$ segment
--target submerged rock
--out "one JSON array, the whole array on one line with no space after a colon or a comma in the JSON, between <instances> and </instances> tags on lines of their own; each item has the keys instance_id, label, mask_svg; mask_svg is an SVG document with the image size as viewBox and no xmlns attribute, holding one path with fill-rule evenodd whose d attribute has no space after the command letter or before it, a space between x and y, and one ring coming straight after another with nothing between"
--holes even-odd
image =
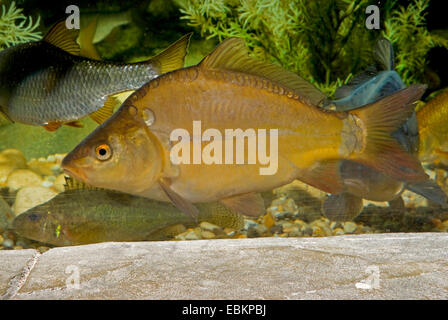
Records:
<instances>
[{"instance_id":1,"label":"submerged rock","mask_svg":"<svg viewBox=\"0 0 448 320\"><path fill-rule=\"evenodd\" d=\"M39 186L34 186L32 187L25 187L19 190L16 196L16 199L13 206L14 214L18 215L24 212L29 209L47 201L57 195L57 192L45 187Z\"/></svg>"},{"instance_id":2,"label":"submerged rock","mask_svg":"<svg viewBox=\"0 0 448 320\"><path fill-rule=\"evenodd\" d=\"M10 189L15 190L22 189L20 188L31 186L41 186L43 181L42 177L38 174L28 169L16 169L9 174L7 179L6 184Z\"/></svg>"}]
</instances>

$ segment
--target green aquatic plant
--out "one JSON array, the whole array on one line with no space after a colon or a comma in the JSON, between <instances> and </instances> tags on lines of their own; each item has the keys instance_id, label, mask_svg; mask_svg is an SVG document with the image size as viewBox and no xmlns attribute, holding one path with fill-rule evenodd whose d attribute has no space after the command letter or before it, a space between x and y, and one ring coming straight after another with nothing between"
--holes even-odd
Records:
<instances>
[{"instance_id":1,"label":"green aquatic plant","mask_svg":"<svg viewBox=\"0 0 448 320\"><path fill-rule=\"evenodd\" d=\"M352 77L372 64L372 49L381 33L393 42L397 56L397 70L407 84L423 80L424 68L426 64L425 58L429 50L435 46L447 47L448 41L442 37L428 33L425 22L425 11L429 4L429 0L414 0L406 7L397 7L396 0L385 1L381 8L381 30L370 30L365 27L366 7L372 2L368 0L299 0L293 1L277 0L176 0L182 14L181 18L187 20L189 25L198 29L204 37L222 40L229 37L242 37L255 56L278 64L287 69L295 72L314 84L329 96L341 85L347 83Z\"/></svg>"},{"instance_id":2,"label":"green aquatic plant","mask_svg":"<svg viewBox=\"0 0 448 320\"><path fill-rule=\"evenodd\" d=\"M347 82L352 73L359 71L367 62L370 57L369 48L365 46L365 40L373 42L373 36L367 32L363 22L364 12L368 0L357 0L353 1L343 0L290 1L280 0L220 0L216 1L204 0L177 0L182 14L182 19L188 20L189 25L199 28L202 34L209 38L216 37L220 40L234 36L244 38L254 55L278 64L289 70L296 72L329 94L333 93L338 86ZM364 41L362 46L355 45Z\"/></svg>"},{"instance_id":3,"label":"green aquatic plant","mask_svg":"<svg viewBox=\"0 0 448 320\"><path fill-rule=\"evenodd\" d=\"M424 76L425 68L428 63L426 57L430 49L438 46L448 48L448 40L436 34L430 33L426 26L426 15L430 0L415 0L406 7L401 6L394 11L389 19L385 23L384 36L390 40L396 48L396 69L406 84L418 82L424 82Z\"/></svg>"},{"instance_id":4,"label":"green aquatic plant","mask_svg":"<svg viewBox=\"0 0 448 320\"><path fill-rule=\"evenodd\" d=\"M40 17L33 21L32 17L28 17L23 14L21 9L16 7L14 0L8 8L3 4L1 5L2 11L0 17L0 49L2 49L21 43L37 40L41 39L41 33L35 30L39 27Z\"/></svg>"}]
</instances>

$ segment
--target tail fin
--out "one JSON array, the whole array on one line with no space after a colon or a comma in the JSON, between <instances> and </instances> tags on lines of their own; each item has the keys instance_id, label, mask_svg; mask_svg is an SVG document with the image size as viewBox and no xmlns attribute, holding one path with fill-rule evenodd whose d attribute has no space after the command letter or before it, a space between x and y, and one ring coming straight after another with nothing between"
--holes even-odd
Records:
<instances>
[{"instance_id":1,"label":"tail fin","mask_svg":"<svg viewBox=\"0 0 448 320\"><path fill-rule=\"evenodd\" d=\"M188 33L167 48L156 56L147 61L155 66L161 74L178 69L184 67L185 57L187 53L187 50L192 33Z\"/></svg>"},{"instance_id":2,"label":"tail fin","mask_svg":"<svg viewBox=\"0 0 448 320\"><path fill-rule=\"evenodd\" d=\"M403 122L408 119L414 110L414 104L422 95L426 89L426 85L412 85L378 101L361 108L354 110L350 113L360 118L365 127L364 144L363 151L353 156L352 160L357 161L380 171L400 181L411 181L413 182L426 180L427 176L424 171L419 161L409 153L405 151L391 135L392 132L398 129Z\"/></svg>"}]
</instances>

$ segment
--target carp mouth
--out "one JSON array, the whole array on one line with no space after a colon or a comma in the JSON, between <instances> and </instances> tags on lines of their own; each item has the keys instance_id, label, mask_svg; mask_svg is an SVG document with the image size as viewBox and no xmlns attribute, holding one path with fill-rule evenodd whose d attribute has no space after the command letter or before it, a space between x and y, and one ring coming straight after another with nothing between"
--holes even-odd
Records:
<instances>
[{"instance_id":1,"label":"carp mouth","mask_svg":"<svg viewBox=\"0 0 448 320\"><path fill-rule=\"evenodd\" d=\"M86 181L86 177L85 174L84 174L75 168L67 168L65 165L63 168L65 174L66 174L75 179L83 181Z\"/></svg>"}]
</instances>

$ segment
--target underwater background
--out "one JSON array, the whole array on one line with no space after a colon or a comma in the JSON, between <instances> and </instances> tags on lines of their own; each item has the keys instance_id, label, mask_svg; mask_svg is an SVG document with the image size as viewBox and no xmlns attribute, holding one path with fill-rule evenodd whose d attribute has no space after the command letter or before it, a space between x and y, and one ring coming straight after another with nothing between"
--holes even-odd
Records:
<instances>
[{"instance_id":1,"label":"underwater background","mask_svg":"<svg viewBox=\"0 0 448 320\"><path fill-rule=\"evenodd\" d=\"M232 37L242 37L255 58L276 64L303 77L331 98L338 88L349 83L372 64L372 52L379 38L384 37L393 45L395 56L395 69L406 86L419 83L428 85L419 108L445 92L448 87L448 23L443 0L382 1L380 5L376 1L318 0L314 1L258 0L156 0L140 1L61 1L57 3L33 0L1 1L0 30L0 49L31 41L40 40L55 23L67 17L66 8L73 3L80 8L81 30L94 18L98 19L95 34L92 42L102 60L130 63L149 59L189 32L193 32L185 62L186 67L197 64L223 40ZM330 236L351 233L394 232L448 232L448 211L424 198L409 191L403 193L406 211L396 210L385 203L364 201L363 213L351 221L332 221L322 215L321 206L327 194L297 181L291 184L263 194L267 210L265 215L258 218L239 220L235 217L213 218L207 217L198 225L194 225L175 215L170 216L169 223L161 223L158 235L135 240L175 239L182 240L271 236L289 237L308 236ZM63 245L115 240L114 238L86 237L76 242L61 243L40 237L31 238L41 242L35 242L17 234L10 224L13 218L31 208L48 201L65 190L66 181L60 166L63 157L99 125L88 117L81 120L83 128L63 126L54 132L48 132L41 127L9 122L5 117L0 120L0 194L4 200L0 205L0 248L46 247L50 245ZM447 192L445 165L441 155L425 163L426 172ZM380 29L366 29L366 7L371 4L380 6ZM133 230L129 219L112 223L132 228L125 234L131 234ZM78 231L87 234L100 234L97 227ZM51 234L60 234L61 226L57 222ZM77 201L76 195L63 201ZM121 232L119 227L114 231L117 236Z\"/></svg>"}]
</instances>

